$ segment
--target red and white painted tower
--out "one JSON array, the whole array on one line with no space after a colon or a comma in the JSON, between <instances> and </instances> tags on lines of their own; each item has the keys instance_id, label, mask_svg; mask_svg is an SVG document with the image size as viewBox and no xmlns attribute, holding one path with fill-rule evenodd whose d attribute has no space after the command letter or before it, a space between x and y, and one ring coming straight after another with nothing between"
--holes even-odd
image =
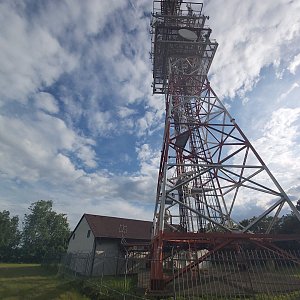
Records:
<instances>
[{"instance_id":1,"label":"red and white painted tower","mask_svg":"<svg viewBox=\"0 0 300 300\"><path fill-rule=\"evenodd\" d=\"M267 237L284 205L288 205L300 221L300 214L256 151L211 87L207 76L218 46L217 42L211 38L211 30L205 23L208 18L202 14L203 3L186 2L179 0L154 1L151 25L152 29L153 92L153 94L164 94L166 111L164 136L158 180L156 201L153 224L153 239L151 277L152 289L162 289L168 280L164 272L164 260L171 255L169 244L177 245L177 249L193 244L195 251L206 249L204 257L234 242L237 237L248 238L253 234L253 227L266 218L270 219L269 227L265 233ZM233 217L236 213L235 209L244 205L244 209L254 203L262 208L261 214L250 225L243 226ZM198 257L198 263L202 259Z\"/></svg>"}]
</instances>

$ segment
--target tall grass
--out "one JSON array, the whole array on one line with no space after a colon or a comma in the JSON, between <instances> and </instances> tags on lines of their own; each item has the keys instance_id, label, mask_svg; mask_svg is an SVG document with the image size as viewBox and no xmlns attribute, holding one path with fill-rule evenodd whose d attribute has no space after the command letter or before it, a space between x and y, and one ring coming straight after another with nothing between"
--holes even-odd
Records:
<instances>
[{"instance_id":1,"label":"tall grass","mask_svg":"<svg viewBox=\"0 0 300 300\"><path fill-rule=\"evenodd\" d=\"M78 290L75 288L74 281L65 279L57 276L57 271L41 267L39 264L0 264L0 299L7 299L11 300L24 299L45 300L49 299L70 300L88 300L88 298L80 294Z\"/></svg>"}]
</instances>

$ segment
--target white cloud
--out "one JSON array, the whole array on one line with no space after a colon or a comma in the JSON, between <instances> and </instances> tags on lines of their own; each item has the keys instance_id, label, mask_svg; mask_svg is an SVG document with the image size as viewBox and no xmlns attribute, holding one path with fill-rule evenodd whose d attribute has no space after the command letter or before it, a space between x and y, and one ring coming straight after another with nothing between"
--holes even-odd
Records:
<instances>
[{"instance_id":1,"label":"white cloud","mask_svg":"<svg viewBox=\"0 0 300 300\"><path fill-rule=\"evenodd\" d=\"M248 97L244 97L243 99L242 97L242 104L245 105L249 102L249 98Z\"/></svg>"},{"instance_id":2,"label":"white cloud","mask_svg":"<svg viewBox=\"0 0 300 300\"><path fill-rule=\"evenodd\" d=\"M150 109L151 110L146 110L145 115L140 118L137 120L136 124L137 136L142 137L140 136L148 135L146 134L151 135L155 132L160 129L163 129L163 126L161 112L156 110Z\"/></svg>"},{"instance_id":3,"label":"white cloud","mask_svg":"<svg viewBox=\"0 0 300 300\"><path fill-rule=\"evenodd\" d=\"M290 51L298 48L300 37L300 7L298 1L277 1L267 0L262 2L258 0L252 1L245 1L233 0L226 3L226 14L220 7L219 0L213 1L205 1L204 5L205 13L210 16L209 24L213 30L211 37L216 39L220 46L217 51L211 70L211 77L212 85L217 92L219 96L225 96L234 97L238 91L244 93L252 89L260 78L260 73L263 68L279 61L282 56L285 59L290 56Z\"/></svg>"},{"instance_id":4,"label":"white cloud","mask_svg":"<svg viewBox=\"0 0 300 300\"><path fill-rule=\"evenodd\" d=\"M136 148L136 150L138 154L138 159L142 161L146 161L150 159L152 156L152 152L150 148L150 145L148 144L144 144L140 146L141 147Z\"/></svg>"},{"instance_id":5,"label":"white cloud","mask_svg":"<svg viewBox=\"0 0 300 300\"><path fill-rule=\"evenodd\" d=\"M40 2L39 9L38 21L49 29L50 32L57 36L65 37L66 35L70 37L69 32L78 44L88 36L93 36L102 31L106 23L111 20L112 14L126 6L127 2L122 0L102 1L92 0L83 2L79 0L75 0L71 2L67 1L60 1Z\"/></svg>"},{"instance_id":6,"label":"white cloud","mask_svg":"<svg viewBox=\"0 0 300 300\"><path fill-rule=\"evenodd\" d=\"M111 134L116 130L117 126L116 122L115 122L111 112L107 111L104 112L100 111L94 111L96 112L91 112L89 117L88 118L88 125L90 130L100 136L106 136Z\"/></svg>"},{"instance_id":7,"label":"white cloud","mask_svg":"<svg viewBox=\"0 0 300 300\"><path fill-rule=\"evenodd\" d=\"M0 81L0 97L2 102L12 99L26 103L28 95L37 91L40 86L49 86L65 72L70 72L76 65L77 61L76 56L63 49L57 39L41 26L35 26L30 23L30 19L25 19L22 12L18 11L12 2L2 2L0 5L0 23L1 27L0 38L0 69L5 76L1 76Z\"/></svg>"},{"instance_id":8,"label":"white cloud","mask_svg":"<svg viewBox=\"0 0 300 300\"><path fill-rule=\"evenodd\" d=\"M105 214L109 216L120 217L132 218L133 219L151 220L153 215L153 212L149 210L146 210L139 202L135 202L131 203L125 201L119 200L115 200L117 201L107 201L103 203L100 204L98 210L101 211L105 211ZM93 207L87 208L86 212L94 213L95 207L91 206Z\"/></svg>"},{"instance_id":9,"label":"white cloud","mask_svg":"<svg viewBox=\"0 0 300 300\"><path fill-rule=\"evenodd\" d=\"M120 107L118 110L118 115L122 118L126 118L133 115L137 113L137 111L133 109L130 109L126 107Z\"/></svg>"},{"instance_id":10,"label":"white cloud","mask_svg":"<svg viewBox=\"0 0 300 300\"><path fill-rule=\"evenodd\" d=\"M84 212L145 218L152 216L153 209L148 209L149 203L153 204L155 197L158 158L150 156L148 161L140 160L138 170L115 174L113 170L99 169L98 160L104 159L96 152L98 144L101 148L101 137L112 136L121 132L132 133L137 124L135 120L143 114L136 106L140 105L147 108L146 117L148 126L153 127L162 115L163 100L155 103L149 96L151 92L151 70L149 57L150 43L148 30L149 20L144 13L144 9L151 10L151 4L147 1L137 1L134 5L135 9L124 10L129 4L125 1L90 2L74 1L71 6L67 1L51 2L37 3L29 18L26 14L26 4L16 7L7 3L2 5L0 24L11 24L3 29L0 35L0 65L6 74L0 81L2 89L1 100L6 102L8 109L10 104L6 99L13 99L27 104L30 96L34 96L34 108L28 107L22 113L1 115L0 126L9 130L0 133L0 175L2 179L0 200L4 207L15 207L20 202L25 203L23 209L37 199L54 199L56 207L69 214L74 226L74 217ZM98 136L98 143L85 135ZM76 127L81 120L88 128ZM51 93L42 92L47 86L51 87ZM65 75L66 82L59 82L61 75ZM52 116L46 113L58 113L60 118ZM125 152L123 159L129 159Z\"/></svg>"},{"instance_id":11,"label":"white cloud","mask_svg":"<svg viewBox=\"0 0 300 300\"><path fill-rule=\"evenodd\" d=\"M86 140L67 127L65 123L61 120L39 112L33 120L24 119L24 120L10 117L0 116L0 127L8 129L0 132L0 166L1 174L5 174L6 177L12 179L17 178L25 182L51 181L56 182L73 180L83 175L83 171L76 168L74 164L71 162L70 157L78 157L83 163L90 167L96 166L95 157L95 153L91 148L91 143L90 138Z\"/></svg>"},{"instance_id":12,"label":"white cloud","mask_svg":"<svg viewBox=\"0 0 300 300\"><path fill-rule=\"evenodd\" d=\"M76 32L75 37L82 35L76 31L86 31L77 46L82 52L78 69L72 74L73 86L71 91L64 90L64 95L62 99L66 104L66 110L73 115L73 120L82 117L87 119L88 127L94 135L105 136L109 133L118 135L120 131L132 134L136 132L141 136L153 131L162 121L164 100L154 101L151 96L151 68L149 56L150 47L149 24L149 18L145 16L145 10L151 11L151 3L144 1L133 2L135 9L131 6L127 7L128 2L117 1L106 11L106 5L95 5L94 9L101 18L96 37L87 39L85 35L94 35L83 24L81 30L78 25L69 30ZM48 28L57 36L65 34L63 30L57 30L52 26L60 16L61 12L54 18L54 11L58 10L51 5L46 6L51 11L42 15L41 20L46 23ZM71 16L67 12L66 21L62 21L62 27L68 28L68 23L80 24L83 20L73 11ZM141 114L139 104L146 108L145 116L136 121ZM74 99L71 94L75 92L80 95L84 94L84 98ZM63 5L61 11L66 13ZM105 103L110 103L109 108ZM142 119L146 120L145 125ZM147 126L152 128L147 130ZM83 11L88 10L84 7Z\"/></svg>"},{"instance_id":13,"label":"white cloud","mask_svg":"<svg viewBox=\"0 0 300 300\"><path fill-rule=\"evenodd\" d=\"M300 63L300 53L294 57L292 61L288 67L288 70L293 74L295 74L298 67L299 67Z\"/></svg>"},{"instance_id":14,"label":"white cloud","mask_svg":"<svg viewBox=\"0 0 300 300\"><path fill-rule=\"evenodd\" d=\"M288 189L298 184L299 179L295 176L300 168L300 163L299 159L300 147L298 142L300 129L300 108L293 109L287 108L281 108L276 111L274 111L269 121L265 126L263 130L263 136L257 140L253 142L256 149L267 165L268 165L275 176L284 189Z\"/></svg>"},{"instance_id":15,"label":"white cloud","mask_svg":"<svg viewBox=\"0 0 300 300\"><path fill-rule=\"evenodd\" d=\"M35 106L38 108L50 113L58 113L59 111L58 103L57 102L55 98L51 94L44 92L40 92L35 95Z\"/></svg>"},{"instance_id":16,"label":"white cloud","mask_svg":"<svg viewBox=\"0 0 300 300\"><path fill-rule=\"evenodd\" d=\"M136 151L138 155L138 158L140 162L140 167L141 167L140 171L142 175L148 176L151 180L151 181L156 183L157 178L158 174L159 165L161 154L160 150L156 149L154 149L148 144L143 144L140 146L136 147ZM156 186L152 186L154 192Z\"/></svg>"},{"instance_id":17,"label":"white cloud","mask_svg":"<svg viewBox=\"0 0 300 300\"><path fill-rule=\"evenodd\" d=\"M96 156L96 152L88 145L84 143L83 144L79 144L77 147L76 153L79 159L81 159L85 166L92 168L93 168L97 167Z\"/></svg>"},{"instance_id":18,"label":"white cloud","mask_svg":"<svg viewBox=\"0 0 300 300\"><path fill-rule=\"evenodd\" d=\"M295 82L296 83L293 83L289 89L288 88L287 92L281 94L279 97L277 101L281 101L286 98L287 98L287 96L291 93L297 88L299 88L299 84Z\"/></svg>"},{"instance_id":19,"label":"white cloud","mask_svg":"<svg viewBox=\"0 0 300 300\"><path fill-rule=\"evenodd\" d=\"M154 203L157 172L157 166L159 162L159 151L153 151L149 145L144 145L137 149L140 162L140 171L133 174L117 174L99 169L89 173L76 163L76 157L83 161L87 167L96 167L95 153L92 147L96 144L93 140L79 135L71 129L60 119L40 112L36 114L35 118L31 120L0 116L0 127L6 126L7 130L0 133L0 175L2 179L1 190L14 189L14 197L10 196L5 200L3 194L0 198L2 204L11 210L20 200L20 196L28 205L33 201L40 199L54 199L58 208L67 211L72 221L72 226L77 221L75 217L80 211L87 212L95 211L102 214L132 217L149 218L152 213L152 207L148 210L149 203ZM139 202L139 208L133 209ZM118 213L114 210L119 207Z\"/></svg>"}]
</instances>

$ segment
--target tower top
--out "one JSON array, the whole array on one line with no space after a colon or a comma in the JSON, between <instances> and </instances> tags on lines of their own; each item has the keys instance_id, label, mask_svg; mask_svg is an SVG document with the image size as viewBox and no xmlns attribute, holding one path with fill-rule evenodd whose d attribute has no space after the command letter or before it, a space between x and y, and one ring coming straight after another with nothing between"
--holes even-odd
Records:
<instances>
[{"instance_id":1,"label":"tower top","mask_svg":"<svg viewBox=\"0 0 300 300\"><path fill-rule=\"evenodd\" d=\"M164 94L167 88L169 76L171 73L169 68L173 61L179 58L185 57L194 58L201 61L202 68L197 71L197 75L202 75L206 76L210 67L218 45L216 41L210 39L211 29L204 24L208 17L202 14L203 4L199 3L176 0L159 0L153 2L153 10L151 24L152 44L151 51L151 55L153 66L153 94Z\"/></svg>"}]
</instances>

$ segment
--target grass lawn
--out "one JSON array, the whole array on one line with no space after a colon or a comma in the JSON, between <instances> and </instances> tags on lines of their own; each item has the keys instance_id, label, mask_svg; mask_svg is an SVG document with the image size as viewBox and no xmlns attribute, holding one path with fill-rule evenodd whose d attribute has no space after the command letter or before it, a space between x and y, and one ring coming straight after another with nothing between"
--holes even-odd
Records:
<instances>
[{"instance_id":1,"label":"grass lawn","mask_svg":"<svg viewBox=\"0 0 300 300\"><path fill-rule=\"evenodd\" d=\"M43 268L38 264L0 264L0 299L12 300L19 299L38 299L45 300L49 299L72 300L83 299L81 300L86 300L90 299L82 295L74 288L74 282L57 276L55 272Z\"/></svg>"}]
</instances>

